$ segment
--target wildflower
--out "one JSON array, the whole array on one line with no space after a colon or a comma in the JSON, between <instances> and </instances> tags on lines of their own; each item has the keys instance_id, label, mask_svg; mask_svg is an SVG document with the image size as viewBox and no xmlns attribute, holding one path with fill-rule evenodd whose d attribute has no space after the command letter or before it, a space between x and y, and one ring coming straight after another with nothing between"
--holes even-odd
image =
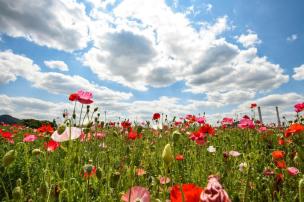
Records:
<instances>
[{"instance_id":1,"label":"wildflower","mask_svg":"<svg viewBox=\"0 0 304 202\"><path fill-rule=\"evenodd\" d=\"M77 101L78 99L78 94L76 93L72 93L71 95L70 93L69 100L72 101Z\"/></svg>"},{"instance_id":2,"label":"wildflower","mask_svg":"<svg viewBox=\"0 0 304 202\"><path fill-rule=\"evenodd\" d=\"M208 152L212 153L216 152L216 148L212 146L209 146L207 149Z\"/></svg>"},{"instance_id":3,"label":"wildflower","mask_svg":"<svg viewBox=\"0 0 304 202\"><path fill-rule=\"evenodd\" d=\"M304 110L304 102L302 103L298 103L294 105L295 111L296 112L298 113Z\"/></svg>"},{"instance_id":4,"label":"wildflower","mask_svg":"<svg viewBox=\"0 0 304 202\"><path fill-rule=\"evenodd\" d=\"M78 98L77 96L77 101L78 101L83 104L89 104L93 103L92 97L93 99L93 94L91 92L87 92L82 90L78 90L77 92Z\"/></svg>"},{"instance_id":5,"label":"wildflower","mask_svg":"<svg viewBox=\"0 0 304 202\"><path fill-rule=\"evenodd\" d=\"M298 132L304 131L304 127L303 125L298 123L295 123L289 126L289 127L285 132L284 136L287 138L295 133L300 133Z\"/></svg>"},{"instance_id":6,"label":"wildflower","mask_svg":"<svg viewBox=\"0 0 304 202\"><path fill-rule=\"evenodd\" d=\"M141 168L137 168L136 170L136 174L137 176L141 176L146 174L146 171L145 170Z\"/></svg>"},{"instance_id":7,"label":"wildflower","mask_svg":"<svg viewBox=\"0 0 304 202\"><path fill-rule=\"evenodd\" d=\"M171 190L170 193L170 198L171 202L182 202L184 197L184 201L189 202L196 202L200 201L200 194L201 194L203 190L202 188L197 186L194 184L182 184L182 186L178 185L174 185Z\"/></svg>"},{"instance_id":8,"label":"wildflower","mask_svg":"<svg viewBox=\"0 0 304 202\"><path fill-rule=\"evenodd\" d=\"M53 127L49 124L47 125L43 125L37 129L37 132L44 133L50 133L50 134L54 132L54 131Z\"/></svg>"},{"instance_id":9,"label":"wildflower","mask_svg":"<svg viewBox=\"0 0 304 202\"><path fill-rule=\"evenodd\" d=\"M158 113L154 113L152 118L153 120L157 120L160 119L160 114Z\"/></svg>"},{"instance_id":10,"label":"wildflower","mask_svg":"<svg viewBox=\"0 0 304 202\"><path fill-rule=\"evenodd\" d=\"M215 130L211 125L207 124L206 124L200 128L200 131L211 136L213 136L215 134Z\"/></svg>"},{"instance_id":11,"label":"wildflower","mask_svg":"<svg viewBox=\"0 0 304 202\"><path fill-rule=\"evenodd\" d=\"M204 117L198 117L197 119L196 117L196 122L200 124L204 124L206 122L206 118Z\"/></svg>"},{"instance_id":12,"label":"wildflower","mask_svg":"<svg viewBox=\"0 0 304 202\"><path fill-rule=\"evenodd\" d=\"M248 166L246 162L245 161L243 164L242 162L239 166L239 169L242 173Z\"/></svg>"},{"instance_id":13,"label":"wildflower","mask_svg":"<svg viewBox=\"0 0 304 202\"><path fill-rule=\"evenodd\" d=\"M296 176L299 172L299 170L297 168L293 167L288 167L287 169L288 173L292 176Z\"/></svg>"},{"instance_id":14,"label":"wildflower","mask_svg":"<svg viewBox=\"0 0 304 202\"><path fill-rule=\"evenodd\" d=\"M23 142L32 142L38 139L37 136L33 135L26 135L23 140Z\"/></svg>"},{"instance_id":15,"label":"wildflower","mask_svg":"<svg viewBox=\"0 0 304 202\"><path fill-rule=\"evenodd\" d=\"M131 121L130 123L127 119L126 121L121 122L121 127L122 125L123 129L126 129L131 127Z\"/></svg>"},{"instance_id":16,"label":"wildflower","mask_svg":"<svg viewBox=\"0 0 304 202\"><path fill-rule=\"evenodd\" d=\"M138 134L135 130L134 132L132 128L130 128L130 130L128 134L128 139L130 139L134 140L138 138L141 138L142 136L142 134Z\"/></svg>"},{"instance_id":17,"label":"wildflower","mask_svg":"<svg viewBox=\"0 0 304 202\"><path fill-rule=\"evenodd\" d=\"M223 126L229 125L232 125L233 123L233 118L226 117L222 119L224 120L221 121L221 123Z\"/></svg>"},{"instance_id":18,"label":"wildflower","mask_svg":"<svg viewBox=\"0 0 304 202\"><path fill-rule=\"evenodd\" d=\"M284 139L279 137L278 140L278 144L280 145L284 145L285 143Z\"/></svg>"},{"instance_id":19,"label":"wildflower","mask_svg":"<svg viewBox=\"0 0 304 202\"><path fill-rule=\"evenodd\" d=\"M280 150L275 150L277 151L273 151L272 154L273 159L280 159L284 157L285 155L285 153L284 152Z\"/></svg>"},{"instance_id":20,"label":"wildflower","mask_svg":"<svg viewBox=\"0 0 304 202\"><path fill-rule=\"evenodd\" d=\"M129 190L121 197L121 200L125 202L150 202L150 192L146 188L138 186L134 186Z\"/></svg>"},{"instance_id":21,"label":"wildflower","mask_svg":"<svg viewBox=\"0 0 304 202\"><path fill-rule=\"evenodd\" d=\"M212 175L208 177L208 182L207 186L203 191L200 196L200 201L203 202L216 202L214 201L223 202L231 202L231 201L227 193L223 188L219 181L218 177ZM198 199L197 201L199 201Z\"/></svg>"},{"instance_id":22,"label":"wildflower","mask_svg":"<svg viewBox=\"0 0 304 202\"><path fill-rule=\"evenodd\" d=\"M1 132L1 136L6 139L9 143L14 144L13 135L9 132Z\"/></svg>"},{"instance_id":23,"label":"wildflower","mask_svg":"<svg viewBox=\"0 0 304 202\"><path fill-rule=\"evenodd\" d=\"M95 175L96 175L96 167L90 164L85 164L87 165L83 166L83 176L86 180L87 179Z\"/></svg>"},{"instance_id":24,"label":"wildflower","mask_svg":"<svg viewBox=\"0 0 304 202\"><path fill-rule=\"evenodd\" d=\"M237 157L241 155L238 151L232 151L234 150L230 151L229 152L229 156Z\"/></svg>"},{"instance_id":25,"label":"wildflower","mask_svg":"<svg viewBox=\"0 0 304 202\"><path fill-rule=\"evenodd\" d=\"M264 176L269 176L274 175L274 171L272 169L268 168L264 170L263 173Z\"/></svg>"},{"instance_id":26,"label":"wildflower","mask_svg":"<svg viewBox=\"0 0 304 202\"><path fill-rule=\"evenodd\" d=\"M82 133L82 130L80 128L72 127L71 128L71 135L70 133L70 129L68 126L62 134L57 133L59 132L57 131L56 131L52 134L51 138L55 141L58 142L62 142L67 141L71 139L72 140L76 139L80 137Z\"/></svg>"},{"instance_id":27,"label":"wildflower","mask_svg":"<svg viewBox=\"0 0 304 202\"><path fill-rule=\"evenodd\" d=\"M282 183L284 179L284 175L282 173L278 173L277 175L276 173L276 183L278 184Z\"/></svg>"},{"instance_id":28,"label":"wildflower","mask_svg":"<svg viewBox=\"0 0 304 202\"><path fill-rule=\"evenodd\" d=\"M275 164L277 168L284 169L286 168L286 164L284 160L279 160L281 161L275 161Z\"/></svg>"},{"instance_id":29,"label":"wildflower","mask_svg":"<svg viewBox=\"0 0 304 202\"><path fill-rule=\"evenodd\" d=\"M176 160L180 161L184 160L184 156L180 154L177 154L175 158Z\"/></svg>"},{"instance_id":30,"label":"wildflower","mask_svg":"<svg viewBox=\"0 0 304 202\"><path fill-rule=\"evenodd\" d=\"M164 148L162 155L162 157L166 166L169 166L174 159L171 149L171 148L170 144L167 144Z\"/></svg>"},{"instance_id":31,"label":"wildflower","mask_svg":"<svg viewBox=\"0 0 304 202\"><path fill-rule=\"evenodd\" d=\"M263 126L258 129L259 132L263 132L267 131L267 127Z\"/></svg>"},{"instance_id":32,"label":"wildflower","mask_svg":"<svg viewBox=\"0 0 304 202\"><path fill-rule=\"evenodd\" d=\"M159 178L160 184L164 184L162 185L167 184L171 181L169 177L161 177Z\"/></svg>"},{"instance_id":33,"label":"wildflower","mask_svg":"<svg viewBox=\"0 0 304 202\"><path fill-rule=\"evenodd\" d=\"M246 128L254 128L255 126L253 120L249 119L250 118L246 116L246 117L244 116L240 121L238 125L238 127L243 129Z\"/></svg>"},{"instance_id":34,"label":"wildflower","mask_svg":"<svg viewBox=\"0 0 304 202\"><path fill-rule=\"evenodd\" d=\"M60 145L60 143L53 140L48 141L50 142L45 142L44 145L45 149L49 152L52 152L56 150Z\"/></svg>"},{"instance_id":35,"label":"wildflower","mask_svg":"<svg viewBox=\"0 0 304 202\"><path fill-rule=\"evenodd\" d=\"M95 134L95 138L97 139L101 139L105 138L106 134L102 132L99 132Z\"/></svg>"},{"instance_id":36,"label":"wildflower","mask_svg":"<svg viewBox=\"0 0 304 202\"><path fill-rule=\"evenodd\" d=\"M251 104L250 108L253 109L257 107L257 104L255 103L251 103Z\"/></svg>"}]
</instances>

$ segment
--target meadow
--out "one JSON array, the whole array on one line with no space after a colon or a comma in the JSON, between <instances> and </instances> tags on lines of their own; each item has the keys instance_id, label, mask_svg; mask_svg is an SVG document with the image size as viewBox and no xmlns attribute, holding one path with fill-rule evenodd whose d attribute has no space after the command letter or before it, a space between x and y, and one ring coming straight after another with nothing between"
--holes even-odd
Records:
<instances>
[{"instance_id":1,"label":"meadow","mask_svg":"<svg viewBox=\"0 0 304 202\"><path fill-rule=\"evenodd\" d=\"M220 126L211 126L205 118L193 115L167 120L166 116L159 113L151 114L151 120L139 124L126 120L120 122L102 121L97 108L88 107L93 101L90 93L81 91L70 95L69 102L81 103L83 107L80 114L75 115L75 109L70 115L64 114L65 121L57 126L44 125L37 129L29 128L19 125L13 125L1 124L0 129L1 138L0 155L2 161L0 168L1 172L0 197L2 201L132 201L170 201L174 202L179 201L191 202L200 201L299 201L304 202L304 149L304 126L301 122L301 112L304 108L303 104L295 106L299 117L285 127L269 127L247 116L237 120L227 117L223 119Z\"/></svg>"}]
</instances>

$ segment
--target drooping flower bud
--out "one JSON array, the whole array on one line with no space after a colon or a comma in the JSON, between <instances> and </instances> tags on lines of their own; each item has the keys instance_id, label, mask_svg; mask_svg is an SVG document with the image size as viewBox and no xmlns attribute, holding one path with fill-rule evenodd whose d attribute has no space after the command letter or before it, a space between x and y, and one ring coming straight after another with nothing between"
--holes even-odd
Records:
<instances>
[{"instance_id":1,"label":"drooping flower bud","mask_svg":"<svg viewBox=\"0 0 304 202\"><path fill-rule=\"evenodd\" d=\"M173 156L170 144L167 144L164 149L162 155L162 157L166 166L169 166L174 159L174 156Z\"/></svg>"},{"instance_id":2,"label":"drooping flower bud","mask_svg":"<svg viewBox=\"0 0 304 202\"><path fill-rule=\"evenodd\" d=\"M100 180L102 177L102 170L99 166L96 171L96 177Z\"/></svg>"},{"instance_id":3,"label":"drooping flower bud","mask_svg":"<svg viewBox=\"0 0 304 202\"><path fill-rule=\"evenodd\" d=\"M62 134L66 129L66 125L65 124L61 124L63 125L60 125L57 129L58 134Z\"/></svg>"},{"instance_id":4,"label":"drooping flower bud","mask_svg":"<svg viewBox=\"0 0 304 202\"><path fill-rule=\"evenodd\" d=\"M11 150L9 151L4 155L2 160L4 168L5 167L6 167L10 165L15 160L16 154L15 150Z\"/></svg>"},{"instance_id":5,"label":"drooping flower bud","mask_svg":"<svg viewBox=\"0 0 304 202\"><path fill-rule=\"evenodd\" d=\"M172 134L173 141L176 142L177 142L181 134L178 130L175 130Z\"/></svg>"},{"instance_id":6,"label":"drooping flower bud","mask_svg":"<svg viewBox=\"0 0 304 202\"><path fill-rule=\"evenodd\" d=\"M20 186L16 186L13 190L12 195L15 200L19 200L23 198L23 191L21 187Z\"/></svg>"},{"instance_id":7,"label":"drooping flower bud","mask_svg":"<svg viewBox=\"0 0 304 202\"><path fill-rule=\"evenodd\" d=\"M38 155L44 153L39 149L33 149L32 152L33 155Z\"/></svg>"}]
</instances>

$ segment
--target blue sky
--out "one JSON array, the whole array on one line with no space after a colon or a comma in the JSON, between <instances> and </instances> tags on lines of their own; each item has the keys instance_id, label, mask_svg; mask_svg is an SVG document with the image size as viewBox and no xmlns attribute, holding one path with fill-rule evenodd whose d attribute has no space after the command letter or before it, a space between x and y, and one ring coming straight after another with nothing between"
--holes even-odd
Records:
<instances>
[{"instance_id":1,"label":"blue sky","mask_svg":"<svg viewBox=\"0 0 304 202\"><path fill-rule=\"evenodd\" d=\"M67 101L68 94L80 89L92 91L95 99L95 105L109 112L110 118L125 117L133 119L147 119L155 112L181 116L190 113L196 114L206 112L211 122L226 116L235 116L242 113L250 113L249 104L255 102L262 107L264 119L268 121L274 121L273 107L278 105L283 115L290 117L294 116L293 104L303 101L304 93L303 87L304 73L304 36L303 15L304 3L300 0L288 2L282 0L252 1L233 0L229 1L212 0L208 1L196 0L107 0L59 1L52 2L35 0L26 3L21 0L11 1L0 0L0 87L1 107L0 114L7 113L23 118L30 117L41 119L52 119L66 108L70 109L72 104Z\"/></svg>"}]
</instances>

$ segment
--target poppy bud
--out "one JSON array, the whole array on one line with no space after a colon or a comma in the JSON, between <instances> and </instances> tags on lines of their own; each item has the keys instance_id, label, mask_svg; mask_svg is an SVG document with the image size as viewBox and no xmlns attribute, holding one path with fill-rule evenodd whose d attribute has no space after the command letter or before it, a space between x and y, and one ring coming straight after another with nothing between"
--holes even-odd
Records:
<instances>
[{"instance_id":1,"label":"poppy bud","mask_svg":"<svg viewBox=\"0 0 304 202\"><path fill-rule=\"evenodd\" d=\"M176 130L172 133L172 137L174 142L178 141L179 138L181 134L178 130Z\"/></svg>"},{"instance_id":2,"label":"poppy bud","mask_svg":"<svg viewBox=\"0 0 304 202\"><path fill-rule=\"evenodd\" d=\"M93 165L89 164L86 164L83 168L84 172L87 173L91 173L93 169Z\"/></svg>"},{"instance_id":3,"label":"poppy bud","mask_svg":"<svg viewBox=\"0 0 304 202\"><path fill-rule=\"evenodd\" d=\"M62 134L66 129L66 125L62 124L63 125L60 125L57 129L58 134Z\"/></svg>"},{"instance_id":4,"label":"poppy bud","mask_svg":"<svg viewBox=\"0 0 304 202\"><path fill-rule=\"evenodd\" d=\"M170 144L167 144L164 149L162 155L162 157L166 166L169 166L174 159L174 156L173 156Z\"/></svg>"},{"instance_id":5,"label":"poppy bud","mask_svg":"<svg viewBox=\"0 0 304 202\"><path fill-rule=\"evenodd\" d=\"M9 151L4 155L2 160L4 168L5 167L6 167L10 165L15 159L16 154L14 153L16 153L15 150L11 150Z\"/></svg>"},{"instance_id":6,"label":"poppy bud","mask_svg":"<svg viewBox=\"0 0 304 202\"><path fill-rule=\"evenodd\" d=\"M41 183L43 184L39 187L38 192L43 196L47 196L48 190L49 189L48 184L46 181L45 183Z\"/></svg>"},{"instance_id":7,"label":"poppy bud","mask_svg":"<svg viewBox=\"0 0 304 202\"><path fill-rule=\"evenodd\" d=\"M76 119L76 115L77 114L73 113L72 118L75 119Z\"/></svg>"},{"instance_id":8,"label":"poppy bud","mask_svg":"<svg viewBox=\"0 0 304 202\"><path fill-rule=\"evenodd\" d=\"M23 198L23 191L21 187L20 186L16 186L13 190L12 195L15 200L19 200Z\"/></svg>"},{"instance_id":9,"label":"poppy bud","mask_svg":"<svg viewBox=\"0 0 304 202\"><path fill-rule=\"evenodd\" d=\"M100 180L102 177L102 170L99 166L96 171L96 177Z\"/></svg>"},{"instance_id":10,"label":"poppy bud","mask_svg":"<svg viewBox=\"0 0 304 202\"><path fill-rule=\"evenodd\" d=\"M98 111L98 107L96 107L95 109L94 107L94 112Z\"/></svg>"},{"instance_id":11,"label":"poppy bud","mask_svg":"<svg viewBox=\"0 0 304 202\"><path fill-rule=\"evenodd\" d=\"M33 155L38 155L44 153L39 149L33 149L32 152Z\"/></svg>"}]
</instances>

